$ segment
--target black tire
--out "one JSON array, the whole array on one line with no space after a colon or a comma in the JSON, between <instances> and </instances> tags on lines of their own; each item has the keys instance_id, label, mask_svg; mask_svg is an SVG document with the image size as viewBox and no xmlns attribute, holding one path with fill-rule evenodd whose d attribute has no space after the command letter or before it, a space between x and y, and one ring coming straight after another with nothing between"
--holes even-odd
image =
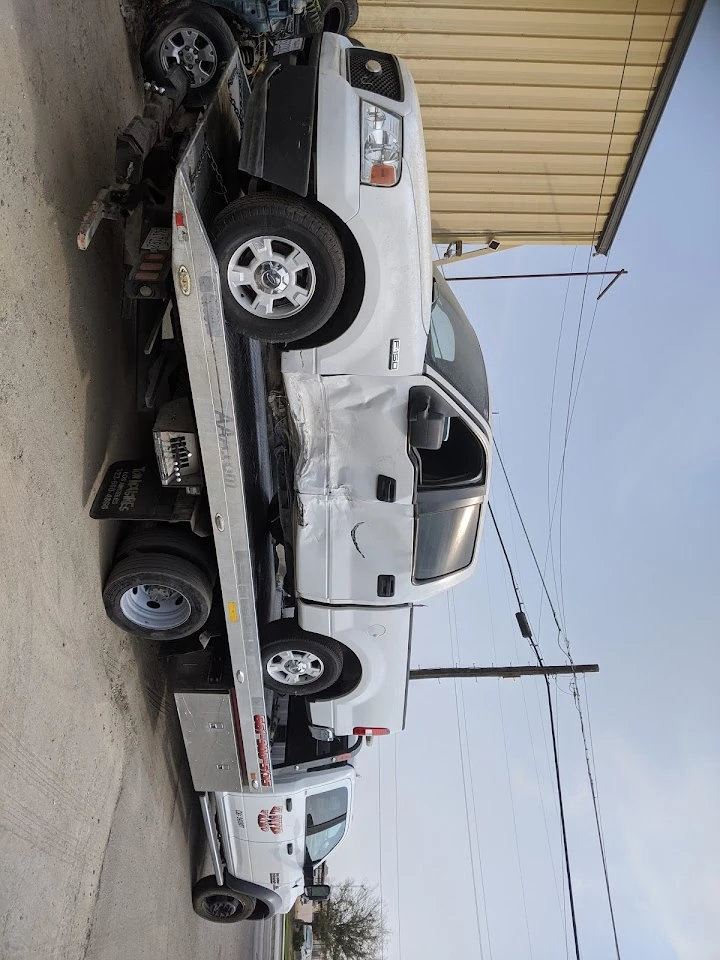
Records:
<instances>
[{"instance_id":1,"label":"black tire","mask_svg":"<svg viewBox=\"0 0 720 960\"><path fill-rule=\"evenodd\" d=\"M311 697L329 688L340 678L343 668L343 646L331 638L302 630L295 620L289 618L273 621L261 630L261 655L264 685L277 692L296 696ZM322 675L315 680L296 686L276 680L268 671L269 663L278 655L289 651L310 654L320 662L323 668Z\"/></svg>"},{"instance_id":2,"label":"black tire","mask_svg":"<svg viewBox=\"0 0 720 960\"><path fill-rule=\"evenodd\" d=\"M304 338L319 330L333 315L341 299L345 283L345 259L340 239L330 223L307 203L298 199L261 194L250 197L243 197L226 207L216 218L211 229L211 237L219 264L225 314L230 323L234 323L249 337L271 343L290 343ZM306 304L290 316L259 316L242 306L231 292L228 283L228 267L233 256L243 244L260 237L278 238L302 249L307 256L315 273L315 284ZM249 299L253 294L253 288L248 284L243 290ZM305 282L309 284L309 271L305 271ZM280 248L275 242L273 253Z\"/></svg>"},{"instance_id":3,"label":"black tire","mask_svg":"<svg viewBox=\"0 0 720 960\"><path fill-rule=\"evenodd\" d=\"M114 563L138 553L159 553L168 554L187 560L205 571L214 585L216 577L216 563L209 543L186 529L168 524L162 524L153 527L137 528L122 540L115 553Z\"/></svg>"},{"instance_id":4,"label":"black tire","mask_svg":"<svg viewBox=\"0 0 720 960\"><path fill-rule=\"evenodd\" d=\"M174 640L186 637L200 629L208 618L212 604L212 579L206 571L189 560L162 552L152 553L136 552L116 563L110 571L103 590L103 599L109 619L126 632L145 639ZM176 596L157 598L157 587L173 591ZM162 626L157 611L163 606L167 606L167 622ZM173 605L179 606L177 616L172 619ZM143 611L148 618L147 623L142 623ZM145 589L150 585L150 595ZM184 617L179 623L177 617Z\"/></svg>"},{"instance_id":5,"label":"black tire","mask_svg":"<svg viewBox=\"0 0 720 960\"><path fill-rule=\"evenodd\" d=\"M340 34L346 34L357 22L359 11L358 0L325 0L322 7L323 22L322 27L323 32L330 32Z\"/></svg>"},{"instance_id":6,"label":"black tire","mask_svg":"<svg viewBox=\"0 0 720 960\"><path fill-rule=\"evenodd\" d=\"M251 918L257 906L257 900L247 894L234 891L225 886L219 886L214 876L206 876L200 880L193 886L192 895L193 909L202 918L214 923L237 923ZM230 911L226 916L226 911Z\"/></svg>"},{"instance_id":7,"label":"black tire","mask_svg":"<svg viewBox=\"0 0 720 960\"><path fill-rule=\"evenodd\" d=\"M308 28L311 32L329 32L344 34L356 23L359 13L358 0L309 0L305 15Z\"/></svg>"},{"instance_id":8,"label":"black tire","mask_svg":"<svg viewBox=\"0 0 720 960\"><path fill-rule=\"evenodd\" d=\"M199 85L194 85L190 72L191 82L185 102L192 107L202 106L210 100L221 77L223 67L237 48L231 29L217 10L205 3L193 2L188 4L173 4L157 19L151 24L143 44L142 62L145 74L149 79L161 84L167 75L166 56L163 51L163 44L176 32L186 28L197 31L205 41L197 49L213 54L214 67L208 80Z\"/></svg>"}]
</instances>

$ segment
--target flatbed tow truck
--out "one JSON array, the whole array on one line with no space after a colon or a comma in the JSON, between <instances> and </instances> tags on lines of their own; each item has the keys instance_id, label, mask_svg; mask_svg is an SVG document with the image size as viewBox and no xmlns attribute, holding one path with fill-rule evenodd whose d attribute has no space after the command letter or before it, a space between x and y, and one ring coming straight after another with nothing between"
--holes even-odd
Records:
<instances>
[{"instance_id":1,"label":"flatbed tow truck","mask_svg":"<svg viewBox=\"0 0 720 960\"><path fill-rule=\"evenodd\" d=\"M269 486L262 448L268 436L261 402L252 425L252 393L265 377L261 344L234 336L225 326L217 263L208 237L207 224L225 202L237 176L237 158L250 89L241 60L233 55L209 106L201 112L183 109L187 81L179 68L163 87L147 82L145 109L117 139L115 185L100 192L80 226L77 245L86 250L103 218L122 222L127 270L122 319L135 325L137 348L137 409L152 424L158 470L149 458L110 465L90 511L95 518L133 519L132 532L121 542L115 561L130 567L146 564L150 584L143 587L149 627L164 627L180 596L151 584L158 565L192 565L202 573L199 591L211 582L214 611L202 627L164 651L172 653L174 695L195 790L198 794L214 872L194 885L193 904L197 914L216 922L256 920L289 910L299 895L324 900L330 890L313 882L313 871L347 833L352 809L354 771L350 761L363 742L363 737L316 740L311 734L303 700L264 690L258 631L258 605L266 618L279 617L281 597L272 568L259 585L255 570L273 565L265 522L253 523L248 514L248 491L261 502ZM249 421L252 427L243 437L240 427ZM214 551L202 547L212 536Z\"/></svg>"},{"instance_id":2,"label":"flatbed tow truck","mask_svg":"<svg viewBox=\"0 0 720 960\"><path fill-rule=\"evenodd\" d=\"M194 888L197 912L226 922L288 909L299 894L326 895L312 884L313 870L346 834L355 778L349 755L368 738L404 729L413 607L467 579L476 568L486 510L492 448L487 377L477 334L439 271L433 268L427 168L418 94L406 65L393 55L356 46L350 38L327 32L303 39L303 48L246 67L233 51L203 112L186 108L188 77L180 64L146 87L146 106L117 139L115 184L97 196L77 239L85 248L104 217L124 221L127 268L124 316L136 326L139 358L137 404L152 434L155 457L111 465L98 491L91 515L138 521L119 545L102 593L109 618L128 632L169 645L176 665L175 695L193 779L202 804L216 874ZM247 454L270 447L268 469Z\"/></svg>"}]
</instances>

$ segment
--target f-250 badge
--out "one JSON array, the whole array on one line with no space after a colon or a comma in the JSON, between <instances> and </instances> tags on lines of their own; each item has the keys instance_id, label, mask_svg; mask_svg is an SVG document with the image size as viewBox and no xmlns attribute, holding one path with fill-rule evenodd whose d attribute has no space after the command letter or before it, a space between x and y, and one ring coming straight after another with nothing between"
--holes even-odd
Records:
<instances>
[{"instance_id":1,"label":"f-250 badge","mask_svg":"<svg viewBox=\"0 0 720 960\"><path fill-rule=\"evenodd\" d=\"M276 835L282 833L283 828L282 817L282 807L277 805L268 810L261 810L258 816L258 826L265 832L269 831Z\"/></svg>"}]
</instances>

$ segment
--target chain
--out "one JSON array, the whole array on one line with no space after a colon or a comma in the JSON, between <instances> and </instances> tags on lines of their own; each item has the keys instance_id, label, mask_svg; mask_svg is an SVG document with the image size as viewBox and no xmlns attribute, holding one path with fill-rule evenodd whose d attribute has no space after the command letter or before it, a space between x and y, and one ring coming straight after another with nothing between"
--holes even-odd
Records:
<instances>
[{"instance_id":1,"label":"chain","mask_svg":"<svg viewBox=\"0 0 720 960\"><path fill-rule=\"evenodd\" d=\"M232 85L239 73L239 68L237 68L227 80L230 103L239 125L241 133L244 128L244 115L242 107L242 98L239 106L232 93Z\"/></svg>"},{"instance_id":2,"label":"chain","mask_svg":"<svg viewBox=\"0 0 720 960\"><path fill-rule=\"evenodd\" d=\"M218 185L226 205L229 203L229 197L228 192L218 166L212 153L208 148L209 157L212 170L215 175Z\"/></svg>"},{"instance_id":3,"label":"chain","mask_svg":"<svg viewBox=\"0 0 720 960\"><path fill-rule=\"evenodd\" d=\"M192 191L194 192L195 184L202 170L205 161L210 151L207 141L204 142L200 157L194 171L190 175L190 186Z\"/></svg>"},{"instance_id":4,"label":"chain","mask_svg":"<svg viewBox=\"0 0 720 960\"><path fill-rule=\"evenodd\" d=\"M190 187L194 194L196 182L201 173L206 159L209 159L211 168L220 191L226 204L229 204L229 195L219 168L207 140L206 140L203 146L196 168L190 175Z\"/></svg>"}]
</instances>

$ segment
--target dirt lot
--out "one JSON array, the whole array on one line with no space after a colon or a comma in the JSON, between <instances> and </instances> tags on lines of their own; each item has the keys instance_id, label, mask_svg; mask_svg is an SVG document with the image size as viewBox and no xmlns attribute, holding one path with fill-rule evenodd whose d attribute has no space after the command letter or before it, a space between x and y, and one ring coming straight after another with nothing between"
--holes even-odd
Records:
<instances>
[{"instance_id":1,"label":"dirt lot","mask_svg":"<svg viewBox=\"0 0 720 960\"><path fill-rule=\"evenodd\" d=\"M75 234L80 217L100 186L111 180L115 133L129 120L140 101L140 84L135 41L140 29L137 9L115 0L0 0L0 24L5 41L1 67L2 161L0 165L0 533L0 677L0 956L5 960L20 958L225 958L263 955L273 934L259 925L218 927L199 920L190 909L190 886L203 868L204 848L174 712L154 651L124 636L105 619L99 588L118 532L88 519L88 500L106 462L136 453L131 354L119 317L120 276L113 253L119 238L107 223L88 254L76 251Z\"/></svg>"}]
</instances>

